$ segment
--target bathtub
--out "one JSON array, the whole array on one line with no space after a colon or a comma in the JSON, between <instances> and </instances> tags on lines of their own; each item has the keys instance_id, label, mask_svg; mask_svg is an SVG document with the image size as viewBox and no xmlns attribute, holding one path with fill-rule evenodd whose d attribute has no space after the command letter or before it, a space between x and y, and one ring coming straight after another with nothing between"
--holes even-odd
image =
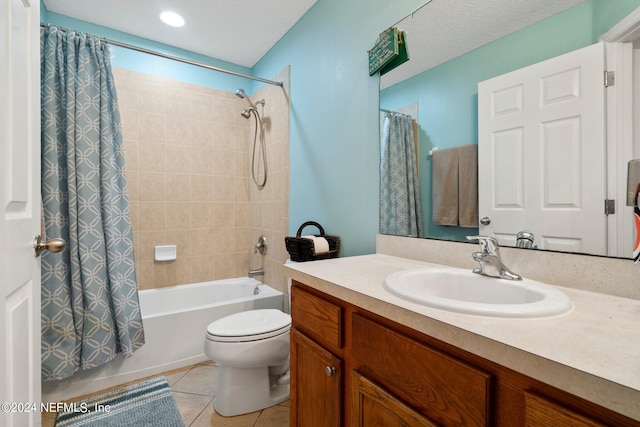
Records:
<instances>
[{"instance_id":1,"label":"bathtub","mask_svg":"<svg viewBox=\"0 0 640 427\"><path fill-rule=\"evenodd\" d=\"M70 378L64 380L42 384L42 402L55 402L90 393L137 379L208 360L203 351L206 328L209 323L220 318L237 312L255 309L273 308L283 310L284 294L251 278L237 278L157 289L139 291L140 306L144 326L145 344L127 359L120 355L104 366L89 370L78 372ZM253 295L257 286L259 293Z\"/></svg>"}]
</instances>

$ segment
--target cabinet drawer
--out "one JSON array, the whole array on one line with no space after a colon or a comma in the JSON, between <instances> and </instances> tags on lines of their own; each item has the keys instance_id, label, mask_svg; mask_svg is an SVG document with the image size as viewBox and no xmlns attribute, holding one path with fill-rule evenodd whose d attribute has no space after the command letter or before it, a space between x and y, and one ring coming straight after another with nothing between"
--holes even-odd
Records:
<instances>
[{"instance_id":1,"label":"cabinet drawer","mask_svg":"<svg viewBox=\"0 0 640 427\"><path fill-rule=\"evenodd\" d=\"M359 363L360 369L365 370L367 375L382 384L391 392L436 423L445 426L485 426L490 424L489 406L491 375L470 365L358 315L354 314L352 324L352 354Z\"/></svg>"},{"instance_id":2,"label":"cabinet drawer","mask_svg":"<svg viewBox=\"0 0 640 427\"><path fill-rule=\"evenodd\" d=\"M553 425L558 425L570 427L604 427L605 425L572 410L540 396L529 392L525 392L525 427L543 427Z\"/></svg>"},{"instance_id":3,"label":"cabinet drawer","mask_svg":"<svg viewBox=\"0 0 640 427\"><path fill-rule=\"evenodd\" d=\"M437 427L437 425L413 410L366 378L353 371L351 380L352 388L352 406L351 427L358 427L377 426L392 427Z\"/></svg>"},{"instance_id":4,"label":"cabinet drawer","mask_svg":"<svg viewBox=\"0 0 640 427\"><path fill-rule=\"evenodd\" d=\"M293 327L303 332L328 349L335 351L342 349L343 345L343 309L339 306L327 301L296 286L293 285L291 298L292 298L291 310Z\"/></svg>"}]
</instances>

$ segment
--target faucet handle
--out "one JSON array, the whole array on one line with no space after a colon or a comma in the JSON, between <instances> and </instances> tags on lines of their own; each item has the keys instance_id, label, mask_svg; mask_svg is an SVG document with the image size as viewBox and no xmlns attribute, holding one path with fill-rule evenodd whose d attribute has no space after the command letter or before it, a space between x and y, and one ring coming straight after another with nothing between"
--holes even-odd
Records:
<instances>
[{"instance_id":1,"label":"faucet handle","mask_svg":"<svg viewBox=\"0 0 640 427\"><path fill-rule=\"evenodd\" d=\"M466 236L467 240L473 241L477 240L481 248L483 253L494 255L498 255L499 252L498 247L499 247L497 239L491 236L485 236L479 235L477 236Z\"/></svg>"}]
</instances>

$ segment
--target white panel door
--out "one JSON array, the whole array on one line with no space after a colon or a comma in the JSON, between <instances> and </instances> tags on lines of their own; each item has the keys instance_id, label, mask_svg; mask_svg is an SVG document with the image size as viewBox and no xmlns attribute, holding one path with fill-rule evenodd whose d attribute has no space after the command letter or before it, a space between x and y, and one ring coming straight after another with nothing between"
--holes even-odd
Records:
<instances>
[{"instance_id":1,"label":"white panel door","mask_svg":"<svg viewBox=\"0 0 640 427\"><path fill-rule=\"evenodd\" d=\"M607 255L607 225L603 202L606 197L606 181L604 47L602 42L594 45L481 82L478 87L479 109L479 216L491 219L490 225L479 224L480 234L494 235L502 245L514 246L518 231L528 230L534 233L538 248Z\"/></svg>"},{"instance_id":2,"label":"white panel door","mask_svg":"<svg viewBox=\"0 0 640 427\"><path fill-rule=\"evenodd\" d=\"M0 0L0 214L0 401L16 405L4 406L0 412L0 426L38 426L42 423L39 405L35 411L26 411L16 404L28 402L40 404L40 280L39 263L35 257L32 245L34 237L40 230L40 150L39 146L40 134L39 0Z\"/></svg>"}]
</instances>

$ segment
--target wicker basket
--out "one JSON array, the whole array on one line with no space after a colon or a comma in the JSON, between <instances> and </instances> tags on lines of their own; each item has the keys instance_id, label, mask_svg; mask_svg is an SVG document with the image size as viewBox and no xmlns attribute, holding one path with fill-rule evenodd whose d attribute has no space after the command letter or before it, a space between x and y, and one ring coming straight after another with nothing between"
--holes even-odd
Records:
<instances>
[{"instance_id":1,"label":"wicker basket","mask_svg":"<svg viewBox=\"0 0 640 427\"><path fill-rule=\"evenodd\" d=\"M295 237L285 236L285 242L286 248L290 255L291 261L309 261L333 258L337 256L340 244L340 240L338 236L334 236L326 235L322 226L316 222L313 221L309 221L302 224L298 230ZM314 236L325 238L329 244L329 251L325 253L315 254L313 240L301 237L303 229L308 225L312 225L318 228L320 234L314 234Z\"/></svg>"}]
</instances>

